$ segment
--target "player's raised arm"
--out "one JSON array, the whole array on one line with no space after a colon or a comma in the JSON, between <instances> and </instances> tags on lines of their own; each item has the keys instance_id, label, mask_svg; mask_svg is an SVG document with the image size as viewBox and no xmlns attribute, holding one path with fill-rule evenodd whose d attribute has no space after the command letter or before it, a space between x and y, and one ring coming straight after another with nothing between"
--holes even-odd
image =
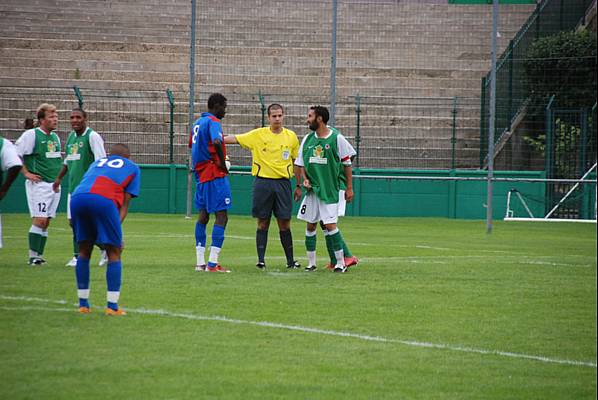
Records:
<instances>
[{"instance_id":1,"label":"player's raised arm","mask_svg":"<svg viewBox=\"0 0 598 400\"><path fill-rule=\"evenodd\" d=\"M236 135L226 135L223 140L225 144L239 144L238 139L237 141Z\"/></svg>"}]
</instances>

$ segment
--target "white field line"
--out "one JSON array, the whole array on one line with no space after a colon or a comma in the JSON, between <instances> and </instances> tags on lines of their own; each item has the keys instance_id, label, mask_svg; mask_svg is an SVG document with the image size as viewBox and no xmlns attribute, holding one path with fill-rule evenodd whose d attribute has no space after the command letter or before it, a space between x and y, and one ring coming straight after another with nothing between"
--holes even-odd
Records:
<instances>
[{"instance_id":1,"label":"white field line","mask_svg":"<svg viewBox=\"0 0 598 400\"><path fill-rule=\"evenodd\" d=\"M222 316L205 316L186 313L171 312L163 309L127 308L127 312L149 315L200 321L212 321L243 325L249 325L323 335L351 338L366 341L388 343L396 343L414 347L429 348L479 354L500 356L512 358L533 360L545 363L551 363L596 368L596 362L562 359L496 350L478 349L476 348L443 344L386 338L378 336L365 335L347 332L306 327L298 325L290 325L272 322L234 319ZM0 299L12 301L66 305L68 301L60 300L52 300L21 296L12 296L0 295ZM0 309L9 311L18 310L33 311L76 312L76 308L57 308L26 306L18 307L0 306Z\"/></svg>"},{"instance_id":2,"label":"white field line","mask_svg":"<svg viewBox=\"0 0 598 400\"><path fill-rule=\"evenodd\" d=\"M406 245L394 243L366 242L355 242L351 241L350 246L364 246L383 245L387 247L411 249L412 248L438 251L442 252L451 251L461 251L461 249L457 249L433 246L426 244ZM147 238L181 238L194 239L194 233L183 234L169 233L156 233L150 234L136 233L126 234L125 232L124 237ZM475 249L477 253L494 253L505 254L512 257L526 257L525 253L517 253L509 250ZM255 240L255 236L243 236L226 234L226 239L247 240ZM70 235L72 231L68 228L52 227L51 230L68 233ZM480 255L451 256L443 255L438 258L447 258L452 257L456 258L463 257L485 257ZM23 238L23 235L13 236L4 234L4 238L13 239ZM304 239L297 239L292 242L303 244ZM568 264L556 264L550 263L547 265L570 265ZM417 258L435 257L433 256L422 256ZM552 256L538 256L539 258ZM372 260L375 258L367 258ZM570 256L575 257L575 255Z\"/></svg>"}]
</instances>

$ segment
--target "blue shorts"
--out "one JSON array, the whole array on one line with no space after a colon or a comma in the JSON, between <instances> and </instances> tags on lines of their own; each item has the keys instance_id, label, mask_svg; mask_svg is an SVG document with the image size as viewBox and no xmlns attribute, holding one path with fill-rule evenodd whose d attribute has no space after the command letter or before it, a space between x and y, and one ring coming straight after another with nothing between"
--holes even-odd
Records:
<instances>
[{"instance_id":1,"label":"blue shorts","mask_svg":"<svg viewBox=\"0 0 598 400\"><path fill-rule=\"evenodd\" d=\"M195 198L195 205L197 210L206 210L207 213L212 213L219 211L228 210L231 206L231 191L228 177L222 177L203 183L197 183Z\"/></svg>"},{"instance_id":2,"label":"blue shorts","mask_svg":"<svg viewBox=\"0 0 598 400\"><path fill-rule=\"evenodd\" d=\"M109 245L120 247L122 243L122 230L118 208L113 201L99 195L90 193L75 194L71 198L71 210L72 222L76 240L78 242L88 241L96 244Z\"/></svg>"}]
</instances>

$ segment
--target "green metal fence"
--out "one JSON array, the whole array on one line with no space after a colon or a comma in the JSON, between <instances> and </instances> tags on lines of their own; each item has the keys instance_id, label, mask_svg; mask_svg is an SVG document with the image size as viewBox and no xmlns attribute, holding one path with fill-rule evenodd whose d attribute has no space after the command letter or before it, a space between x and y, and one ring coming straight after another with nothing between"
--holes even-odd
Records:
<instances>
[{"instance_id":1,"label":"green metal fence","mask_svg":"<svg viewBox=\"0 0 598 400\"><path fill-rule=\"evenodd\" d=\"M526 112L526 108L529 103L530 92L526 82L524 70L524 63L527 51L535 40L561 32L571 30L575 28L584 21L586 11L591 2L590 0L542 0L524 25L510 42L507 48L497 61L496 86L495 135L496 143L500 143L509 134L513 131L520 115ZM488 121L490 92L490 72L488 75L482 78L481 99L480 144L480 166L484 167L487 162L488 138Z\"/></svg>"}]
</instances>

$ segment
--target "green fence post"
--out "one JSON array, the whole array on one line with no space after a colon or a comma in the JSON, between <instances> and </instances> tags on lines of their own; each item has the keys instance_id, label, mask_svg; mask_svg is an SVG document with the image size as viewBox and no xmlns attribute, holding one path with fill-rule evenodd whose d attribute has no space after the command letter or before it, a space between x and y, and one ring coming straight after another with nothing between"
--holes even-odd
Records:
<instances>
[{"instance_id":1,"label":"green fence post","mask_svg":"<svg viewBox=\"0 0 598 400\"><path fill-rule=\"evenodd\" d=\"M356 124L356 129L355 140L356 148L355 169L353 173L355 175L360 175L360 144L361 140L360 131L361 98L358 92L355 98ZM361 179L359 178L354 180L353 185L354 189L354 193L357 198L356 206L356 210L354 209L353 215L361 216L361 197Z\"/></svg>"},{"instance_id":2,"label":"green fence post","mask_svg":"<svg viewBox=\"0 0 598 400\"><path fill-rule=\"evenodd\" d=\"M169 162L172 164L174 161L174 111L175 105L173 92L168 88L166 92L169 104Z\"/></svg>"},{"instance_id":3,"label":"green fence post","mask_svg":"<svg viewBox=\"0 0 598 400\"><path fill-rule=\"evenodd\" d=\"M258 97L260 102L261 108L261 127L265 127L265 117L266 109L264 96L262 94L260 90L258 93Z\"/></svg>"},{"instance_id":4,"label":"green fence post","mask_svg":"<svg viewBox=\"0 0 598 400\"><path fill-rule=\"evenodd\" d=\"M545 126L546 130L545 149L545 170L547 178L554 178L553 173L553 137L554 133L553 128L553 117L552 106L556 95L552 95L546 107L546 117ZM549 189L546 193L546 208L545 213L548 213L552 207L553 199L553 188L554 184L548 184Z\"/></svg>"},{"instance_id":5,"label":"green fence post","mask_svg":"<svg viewBox=\"0 0 598 400\"><path fill-rule=\"evenodd\" d=\"M73 86L74 91L78 101L79 107L81 109L83 109L84 103L82 95L79 87L77 86Z\"/></svg>"},{"instance_id":6,"label":"green fence post","mask_svg":"<svg viewBox=\"0 0 598 400\"><path fill-rule=\"evenodd\" d=\"M455 161L456 153L456 128L457 106L457 96L453 97L452 110L452 125L451 148L451 169L454 170L456 166L456 159Z\"/></svg>"},{"instance_id":7,"label":"green fence post","mask_svg":"<svg viewBox=\"0 0 598 400\"><path fill-rule=\"evenodd\" d=\"M513 106L513 87L514 65L514 54L513 56L514 49L513 40L510 39L507 51L508 57L508 107L507 105L508 115L507 123L509 126L511 122L514 115ZM512 129L508 126L509 131Z\"/></svg>"},{"instance_id":8,"label":"green fence post","mask_svg":"<svg viewBox=\"0 0 598 400\"><path fill-rule=\"evenodd\" d=\"M448 184L448 218L457 219L457 180L450 180ZM456 170L452 169L449 173L449 177L453 177L457 176Z\"/></svg>"},{"instance_id":9,"label":"green fence post","mask_svg":"<svg viewBox=\"0 0 598 400\"><path fill-rule=\"evenodd\" d=\"M168 196L169 200L168 205L168 213L176 213L176 168L174 164L174 112L175 104L173 92L168 88L166 92L169 104L169 177L169 181Z\"/></svg>"},{"instance_id":10,"label":"green fence post","mask_svg":"<svg viewBox=\"0 0 598 400\"><path fill-rule=\"evenodd\" d=\"M484 75L481 80L481 88L480 111L480 169L482 169L484 165L485 154L487 153L486 148L487 145L486 140L485 128L486 126L486 93L487 79Z\"/></svg>"},{"instance_id":11,"label":"green fence post","mask_svg":"<svg viewBox=\"0 0 598 400\"><path fill-rule=\"evenodd\" d=\"M356 94L355 100L356 122L356 132L355 136L356 152L356 167L359 168L360 164L359 157L360 159L360 144L361 140L360 133L360 120L361 108L360 103L361 99L359 93Z\"/></svg>"},{"instance_id":12,"label":"green fence post","mask_svg":"<svg viewBox=\"0 0 598 400\"><path fill-rule=\"evenodd\" d=\"M580 145L579 168L579 176L583 176L585 174L587 166L588 121L589 115L587 108L581 108L580 125L581 130L580 135ZM587 206L588 194L587 185L581 184L581 198L579 203L580 213L580 217L583 219L588 219Z\"/></svg>"}]
</instances>

